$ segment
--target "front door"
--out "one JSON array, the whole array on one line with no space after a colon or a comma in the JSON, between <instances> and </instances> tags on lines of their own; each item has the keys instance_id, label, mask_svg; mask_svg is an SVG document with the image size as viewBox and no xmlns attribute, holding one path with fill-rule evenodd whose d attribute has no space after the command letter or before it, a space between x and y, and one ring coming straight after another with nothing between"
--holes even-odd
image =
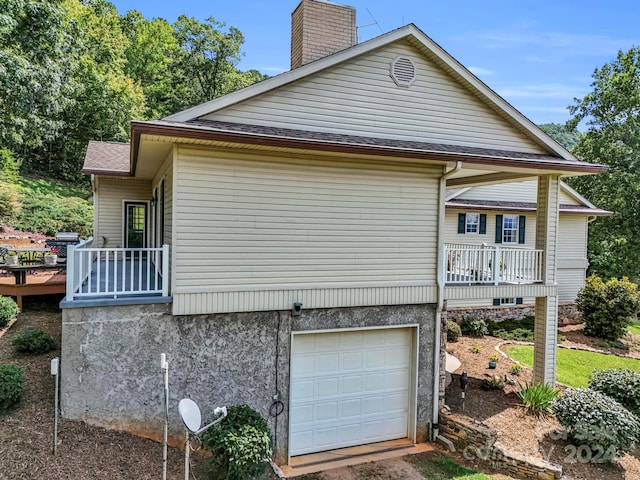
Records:
<instances>
[{"instance_id":1,"label":"front door","mask_svg":"<svg viewBox=\"0 0 640 480\"><path fill-rule=\"evenodd\" d=\"M146 246L147 204L144 202L125 202L125 248L142 248Z\"/></svg>"}]
</instances>

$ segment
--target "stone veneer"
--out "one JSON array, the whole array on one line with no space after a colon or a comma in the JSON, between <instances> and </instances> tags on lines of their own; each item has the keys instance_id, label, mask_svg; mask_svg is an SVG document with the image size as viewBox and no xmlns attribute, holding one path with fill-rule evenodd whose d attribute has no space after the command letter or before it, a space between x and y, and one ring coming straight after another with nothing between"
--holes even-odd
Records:
<instances>
[{"instance_id":1,"label":"stone veneer","mask_svg":"<svg viewBox=\"0 0 640 480\"><path fill-rule=\"evenodd\" d=\"M477 460L503 473L521 478L526 478L540 480L559 480L562 476L562 470L561 466L547 462L541 459L511 452L504 446L500 445L497 441L497 431L493 428L466 416L454 414L442 411L440 415L440 434L453 442L456 447L461 450L464 457L473 460Z\"/></svg>"},{"instance_id":2,"label":"stone veneer","mask_svg":"<svg viewBox=\"0 0 640 480\"><path fill-rule=\"evenodd\" d=\"M479 307L475 308L461 307L451 308L442 314L448 319L460 323L464 318L471 317L498 322L510 318L520 320L526 317L535 315L535 309L534 305L513 305L515 306L485 307ZM575 303L559 304L558 311L558 317L559 325L567 325L581 323L581 319Z\"/></svg>"},{"instance_id":3,"label":"stone veneer","mask_svg":"<svg viewBox=\"0 0 640 480\"><path fill-rule=\"evenodd\" d=\"M303 309L301 316L292 316L290 311L273 311L173 317L168 304L63 308L62 323L62 362L61 405L64 417L133 433L158 440L162 437L163 376L160 367L160 354L165 353L169 362L170 404L169 424L171 444L181 444L184 429L177 413L177 404L181 398L193 398L199 405L205 421L217 406L247 403L267 418L274 437L274 458L276 462L287 462L291 333L295 332L361 328L385 326L418 326L417 440L425 442L432 419L433 379L433 338L435 323L435 305L413 305L316 309ZM280 394L284 409L277 417L271 416L275 392Z\"/></svg>"}]
</instances>

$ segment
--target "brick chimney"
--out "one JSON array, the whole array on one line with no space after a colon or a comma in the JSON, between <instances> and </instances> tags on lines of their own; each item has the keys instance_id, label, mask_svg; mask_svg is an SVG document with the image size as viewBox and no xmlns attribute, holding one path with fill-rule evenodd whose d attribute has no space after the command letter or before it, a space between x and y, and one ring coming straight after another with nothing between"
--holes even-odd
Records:
<instances>
[{"instance_id":1,"label":"brick chimney","mask_svg":"<svg viewBox=\"0 0 640 480\"><path fill-rule=\"evenodd\" d=\"M356 44L356 26L355 21L356 13L354 8L337 4L327 0L302 0L292 14L291 65L291 70L306 64L350 47Z\"/></svg>"}]
</instances>

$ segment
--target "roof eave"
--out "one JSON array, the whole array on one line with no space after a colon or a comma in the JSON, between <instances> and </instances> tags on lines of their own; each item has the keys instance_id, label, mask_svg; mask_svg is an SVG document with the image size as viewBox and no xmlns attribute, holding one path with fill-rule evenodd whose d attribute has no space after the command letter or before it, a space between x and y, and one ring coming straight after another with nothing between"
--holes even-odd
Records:
<instances>
[{"instance_id":1,"label":"roof eave","mask_svg":"<svg viewBox=\"0 0 640 480\"><path fill-rule=\"evenodd\" d=\"M579 175L600 173L606 171L607 167L603 165L569 161L560 158L556 161L525 159L506 156L487 156L464 153L444 152L375 145L334 142L318 139L305 139L223 130L214 130L192 125L172 125L167 122L161 123L153 122L131 121L131 175L135 174L140 144L140 135L149 134L244 144L251 144L275 147L325 151L349 154L372 155L446 162L460 162L472 164L537 169L563 174Z\"/></svg>"}]
</instances>

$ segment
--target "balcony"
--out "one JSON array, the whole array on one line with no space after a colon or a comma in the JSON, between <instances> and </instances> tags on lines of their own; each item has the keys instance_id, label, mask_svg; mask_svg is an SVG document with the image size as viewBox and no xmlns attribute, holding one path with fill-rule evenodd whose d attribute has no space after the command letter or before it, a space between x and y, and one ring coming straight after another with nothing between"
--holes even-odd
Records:
<instances>
[{"instance_id":1,"label":"balcony","mask_svg":"<svg viewBox=\"0 0 640 480\"><path fill-rule=\"evenodd\" d=\"M531 284L543 282L543 251L539 250L513 247L455 244L445 244L444 267L446 285L491 285L514 284Z\"/></svg>"},{"instance_id":2,"label":"balcony","mask_svg":"<svg viewBox=\"0 0 640 480\"><path fill-rule=\"evenodd\" d=\"M169 294L168 274L169 270L169 245L164 245L158 248L94 248L92 238L73 246L69 246L67 254L67 283L65 303L106 300L129 300L129 303L147 303L167 298Z\"/></svg>"}]
</instances>

